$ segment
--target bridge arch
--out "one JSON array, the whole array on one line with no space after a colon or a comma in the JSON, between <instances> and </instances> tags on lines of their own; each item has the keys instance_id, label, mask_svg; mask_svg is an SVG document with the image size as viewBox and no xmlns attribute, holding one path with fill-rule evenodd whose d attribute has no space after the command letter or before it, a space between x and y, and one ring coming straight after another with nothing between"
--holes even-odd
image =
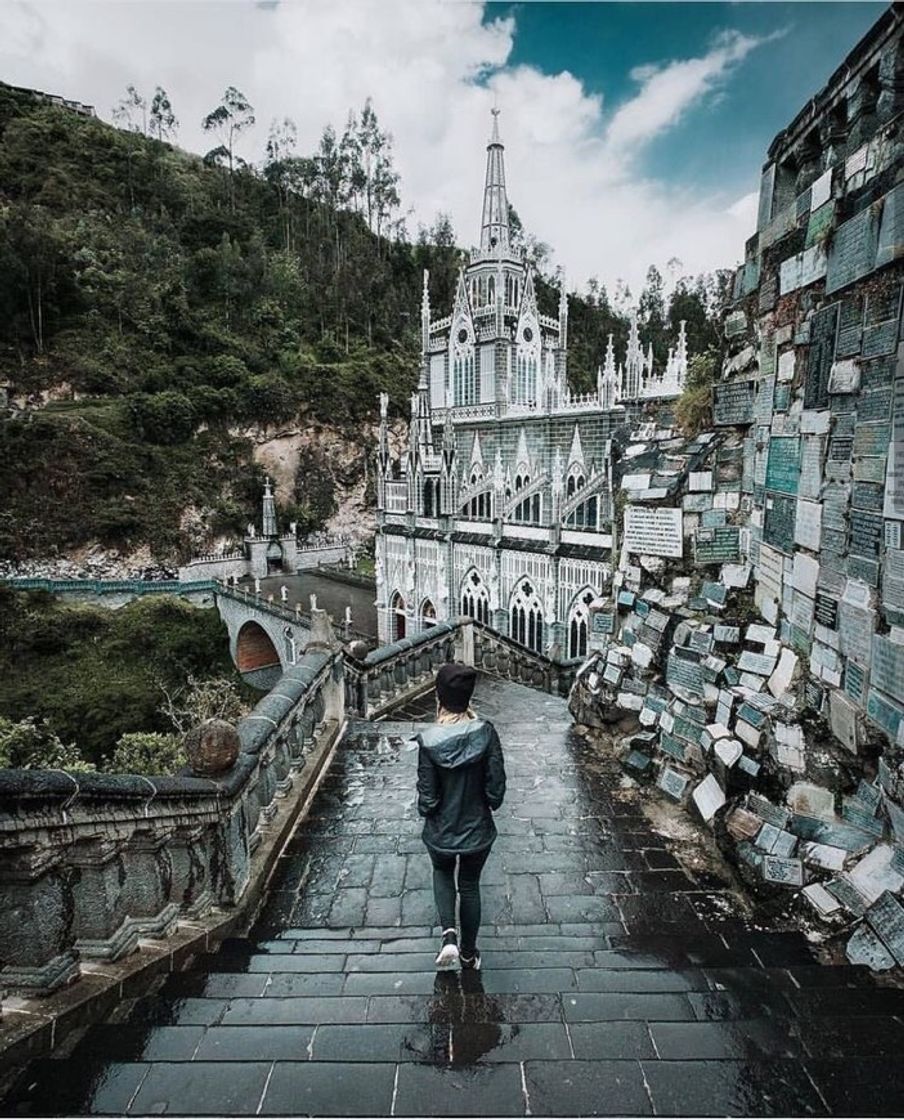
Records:
<instances>
[{"instance_id":1,"label":"bridge arch","mask_svg":"<svg viewBox=\"0 0 904 1120\"><path fill-rule=\"evenodd\" d=\"M281 664L280 656L269 634L257 621L249 620L242 625L237 635L235 660L239 672L244 673Z\"/></svg>"}]
</instances>

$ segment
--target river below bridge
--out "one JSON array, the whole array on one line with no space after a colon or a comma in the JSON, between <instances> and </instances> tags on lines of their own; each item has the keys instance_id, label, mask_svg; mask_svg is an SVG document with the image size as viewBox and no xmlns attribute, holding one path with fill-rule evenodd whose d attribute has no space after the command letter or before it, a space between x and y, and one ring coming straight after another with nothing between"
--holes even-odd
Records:
<instances>
[{"instance_id":1,"label":"river below bridge","mask_svg":"<svg viewBox=\"0 0 904 1120\"><path fill-rule=\"evenodd\" d=\"M106 1022L71 1038L49 1058L33 1062L1 1101L6 1114L449 1116L655 1115L741 1116L900 1115L904 1109L904 991L878 984L864 967L822 965L802 934L764 930L749 922L732 883L688 860L688 842L671 842L654 828L616 760L576 731L563 700L485 677L477 687L476 710L499 727L509 777L506 798L496 817L499 835L483 876L482 972L437 973L432 965L438 942L430 869L415 803L417 752L409 738L431 709L430 698L380 724L352 721L306 817L282 854L258 921L247 937L233 939L141 995L132 990Z\"/></svg>"}]
</instances>

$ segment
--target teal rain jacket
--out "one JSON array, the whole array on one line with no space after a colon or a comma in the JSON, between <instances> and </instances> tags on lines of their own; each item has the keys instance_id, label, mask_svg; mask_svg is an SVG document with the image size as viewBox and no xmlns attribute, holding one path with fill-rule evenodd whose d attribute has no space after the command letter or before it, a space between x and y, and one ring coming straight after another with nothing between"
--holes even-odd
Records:
<instances>
[{"instance_id":1,"label":"teal rain jacket","mask_svg":"<svg viewBox=\"0 0 904 1120\"><path fill-rule=\"evenodd\" d=\"M505 794L506 780L503 757L498 734L491 723L479 719L453 724L433 726L415 736L419 747L417 788L419 814L425 818L422 838L427 847L441 854L467 854L483 850L494 842L497 832L491 813L501 806Z\"/></svg>"}]
</instances>

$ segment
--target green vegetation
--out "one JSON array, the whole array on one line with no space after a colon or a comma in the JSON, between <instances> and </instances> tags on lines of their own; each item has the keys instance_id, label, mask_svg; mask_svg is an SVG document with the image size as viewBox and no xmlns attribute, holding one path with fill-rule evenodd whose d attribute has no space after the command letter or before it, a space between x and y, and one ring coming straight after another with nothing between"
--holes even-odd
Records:
<instances>
[{"instance_id":1,"label":"green vegetation","mask_svg":"<svg viewBox=\"0 0 904 1120\"><path fill-rule=\"evenodd\" d=\"M676 403L675 414L679 426L687 437L692 437L712 426L712 388L715 381L719 364L718 354L711 352L695 355L689 362L687 383L683 393Z\"/></svg>"},{"instance_id":2,"label":"green vegetation","mask_svg":"<svg viewBox=\"0 0 904 1120\"><path fill-rule=\"evenodd\" d=\"M28 407L13 419L0 421L0 557L47 556L93 541L126 548L146 543L166 562L191 550L186 523L199 519L209 536L241 533L259 498L263 473L252 464L248 429L296 422L330 424L355 441L384 389L395 415L404 414L417 377L422 270L429 267L434 308L449 309L461 255L449 218L441 214L411 242L405 232L391 143L370 102L350 117L341 136L327 126L313 155L297 155L292 121L274 123L261 169L245 164L238 149L255 112L247 97L231 86L203 122L217 146L203 159L173 147L178 121L164 89L146 99L132 87L115 113L121 129L65 111L0 84L0 378ZM720 288L716 281L683 282L665 307L660 274L651 270L640 302L657 357L662 360L679 318L688 318L692 350L713 328ZM578 390L592 387L609 332L624 345L626 290L611 305L604 288L591 283L589 298L570 297L571 380ZM543 310L554 315L558 299L548 266L549 249L524 231L513 211L514 240L540 270L538 293ZM308 495L295 488L301 530L319 529L332 507L331 494Z\"/></svg>"},{"instance_id":3,"label":"green vegetation","mask_svg":"<svg viewBox=\"0 0 904 1120\"><path fill-rule=\"evenodd\" d=\"M0 756L18 760L10 765L57 765L69 768L79 757L101 770L121 769L116 759L175 757L173 745L162 741L181 727L173 717L201 711L195 691L249 701L253 696L230 663L227 631L216 611L198 608L171 596L140 599L120 609L65 605L44 592L17 593L0 586L0 714L6 721L0 728ZM20 727L14 734L9 724L32 719L32 727ZM54 762L60 751L70 751L65 762ZM148 731L161 734L161 740L147 738Z\"/></svg>"}]
</instances>

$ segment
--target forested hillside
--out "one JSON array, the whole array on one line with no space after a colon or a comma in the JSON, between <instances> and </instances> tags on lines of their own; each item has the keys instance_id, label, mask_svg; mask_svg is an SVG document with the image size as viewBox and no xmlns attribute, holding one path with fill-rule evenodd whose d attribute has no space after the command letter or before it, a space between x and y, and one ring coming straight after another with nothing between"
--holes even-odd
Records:
<instances>
[{"instance_id":1,"label":"forested hillside","mask_svg":"<svg viewBox=\"0 0 904 1120\"><path fill-rule=\"evenodd\" d=\"M422 268L430 268L434 308L449 306L460 255L450 223L442 216L410 241L401 219L400 184L391 164L391 143L368 103L339 137L328 126L314 155L298 157L290 120L273 126L263 167L247 166L237 156L236 140L252 115L251 105L232 89L204 123L219 144L203 159L173 146L174 118L167 101L150 116L137 94L122 109L123 129L65 111L0 84L0 378L19 407L0 423L0 558L44 557L93 541L128 548L148 543L158 558L171 560L187 550L186 511L200 518L210 537L241 532L257 505L263 471L252 461L249 431L300 423L342 429L352 443L373 414L379 390L388 390L396 413L403 414L417 375L418 319ZM661 356L677 319L688 318L691 351L714 346L714 280L681 284L665 306L659 274L652 269L639 305ZM598 285L586 297L571 299L571 372L576 388L590 387L610 330L623 348L627 324ZM317 518L299 491L297 508L284 510L306 530L318 528ZM521 244L544 272L547 249L520 230ZM539 297L553 309L555 294L542 282ZM145 111L140 126L129 110Z\"/></svg>"}]
</instances>

